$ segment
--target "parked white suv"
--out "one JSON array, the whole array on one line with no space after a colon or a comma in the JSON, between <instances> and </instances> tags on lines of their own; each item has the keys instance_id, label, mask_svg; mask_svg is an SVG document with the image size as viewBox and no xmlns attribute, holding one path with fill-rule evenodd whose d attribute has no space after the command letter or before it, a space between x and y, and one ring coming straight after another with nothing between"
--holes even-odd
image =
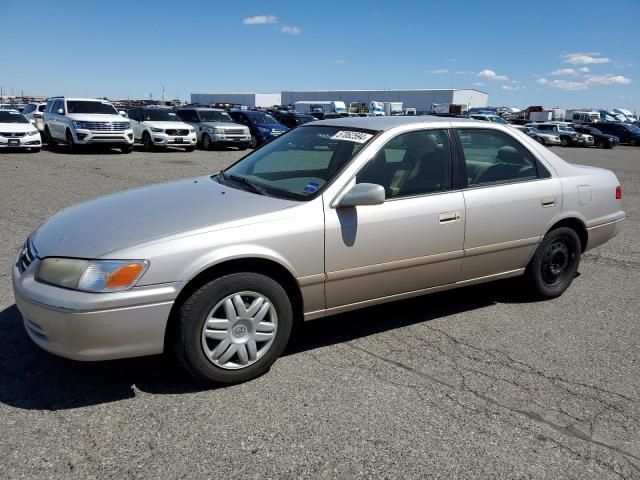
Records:
<instances>
[{"instance_id":1,"label":"parked white suv","mask_svg":"<svg viewBox=\"0 0 640 480\"><path fill-rule=\"evenodd\" d=\"M163 108L133 108L127 111L127 115L131 122L135 140L143 143L145 151L150 151L157 147L182 147L188 152L194 151L197 141L197 136L194 128L180 120L176 113Z\"/></svg>"},{"instance_id":2,"label":"parked white suv","mask_svg":"<svg viewBox=\"0 0 640 480\"><path fill-rule=\"evenodd\" d=\"M28 103L25 107L22 113L29 120L35 120L32 122L41 133L44 134L44 124L43 113L46 107L47 103Z\"/></svg>"},{"instance_id":3,"label":"parked white suv","mask_svg":"<svg viewBox=\"0 0 640 480\"><path fill-rule=\"evenodd\" d=\"M107 146L120 148L123 153L129 153L133 150L134 136L130 121L122 116L110 102L101 99L53 97L48 102L44 114L44 120L45 136L50 147L54 146L59 143L65 143L70 152L76 151L77 146L90 144Z\"/></svg>"}]
</instances>

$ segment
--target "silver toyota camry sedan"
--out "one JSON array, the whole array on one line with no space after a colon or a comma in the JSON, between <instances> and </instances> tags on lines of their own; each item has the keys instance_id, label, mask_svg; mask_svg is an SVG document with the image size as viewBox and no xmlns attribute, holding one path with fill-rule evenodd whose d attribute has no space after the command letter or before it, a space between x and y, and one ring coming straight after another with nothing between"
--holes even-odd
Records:
<instances>
[{"instance_id":1,"label":"silver toyota camry sedan","mask_svg":"<svg viewBox=\"0 0 640 480\"><path fill-rule=\"evenodd\" d=\"M420 117L368 117L313 122L282 135L219 173L121 192L69 208L51 217L28 237L13 267L14 295L30 338L51 353L78 360L102 360L148 355L173 350L189 372L201 380L220 383L242 382L264 373L282 353L295 323L367 306L484 282L523 275L535 297L556 298L569 287L578 269L581 253L604 243L619 232L626 214L621 210L621 189L617 177L608 170L569 164L531 138L505 125L464 119Z\"/></svg>"}]
</instances>

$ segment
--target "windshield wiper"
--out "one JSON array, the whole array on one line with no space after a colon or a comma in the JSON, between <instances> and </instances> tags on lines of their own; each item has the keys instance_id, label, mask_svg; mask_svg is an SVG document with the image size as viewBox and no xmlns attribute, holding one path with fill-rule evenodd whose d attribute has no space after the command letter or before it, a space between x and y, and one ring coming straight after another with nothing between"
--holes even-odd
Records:
<instances>
[{"instance_id":1,"label":"windshield wiper","mask_svg":"<svg viewBox=\"0 0 640 480\"><path fill-rule=\"evenodd\" d=\"M224 170L220 170L216 176L218 183L223 184L221 185L226 185L224 174Z\"/></svg>"},{"instance_id":2,"label":"windshield wiper","mask_svg":"<svg viewBox=\"0 0 640 480\"><path fill-rule=\"evenodd\" d=\"M265 188L249 180L245 177L232 174L227 177L232 180L236 181L247 187L254 192L265 196L269 196ZM222 173L224 179L224 173Z\"/></svg>"}]
</instances>

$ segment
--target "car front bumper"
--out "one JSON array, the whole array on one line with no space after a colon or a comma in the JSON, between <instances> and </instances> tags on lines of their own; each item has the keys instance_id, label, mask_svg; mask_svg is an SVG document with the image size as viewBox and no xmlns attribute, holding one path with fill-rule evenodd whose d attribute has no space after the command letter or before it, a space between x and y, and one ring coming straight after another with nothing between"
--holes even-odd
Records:
<instances>
[{"instance_id":1,"label":"car front bumper","mask_svg":"<svg viewBox=\"0 0 640 480\"><path fill-rule=\"evenodd\" d=\"M251 135L237 135L215 134L210 134L211 142L218 144L232 145L233 144L251 144Z\"/></svg>"},{"instance_id":2,"label":"car front bumper","mask_svg":"<svg viewBox=\"0 0 640 480\"><path fill-rule=\"evenodd\" d=\"M4 137L0 136L0 148L40 148L42 143L40 135L36 135L19 137Z\"/></svg>"},{"instance_id":3,"label":"car front bumper","mask_svg":"<svg viewBox=\"0 0 640 480\"><path fill-rule=\"evenodd\" d=\"M74 139L76 143L80 145L97 144L111 145L132 146L134 143L134 137L133 130L115 131L94 131L82 129L77 129L74 133Z\"/></svg>"},{"instance_id":4,"label":"car front bumper","mask_svg":"<svg viewBox=\"0 0 640 480\"><path fill-rule=\"evenodd\" d=\"M62 357L83 361L108 360L158 354L163 352L166 325L175 299L182 284L176 283L137 288L124 292L95 294L69 290L35 281L34 274L38 262L37 260L21 274L16 264L12 272L14 296L17 306L22 315L25 328L30 338L42 349Z\"/></svg>"},{"instance_id":5,"label":"car front bumper","mask_svg":"<svg viewBox=\"0 0 640 480\"><path fill-rule=\"evenodd\" d=\"M197 137L195 132L191 134L184 136L171 136L165 133L157 133L153 132L152 135L154 145L159 146L169 146L186 147L195 146L197 142Z\"/></svg>"}]
</instances>

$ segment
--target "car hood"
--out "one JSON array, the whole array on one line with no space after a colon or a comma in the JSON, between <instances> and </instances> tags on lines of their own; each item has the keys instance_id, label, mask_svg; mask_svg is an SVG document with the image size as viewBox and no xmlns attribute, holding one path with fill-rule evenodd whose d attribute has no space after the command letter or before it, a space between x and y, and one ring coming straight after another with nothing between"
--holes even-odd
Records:
<instances>
[{"instance_id":1,"label":"car hood","mask_svg":"<svg viewBox=\"0 0 640 480\"><path fill-rule=\"evenodd\" d=\"M36 131L35 127L30 123L0 123L0 132L23 132Z\"/></svg>"},{"instance_id":2,"label":"car hood","mask_svg":"<svg viewBox=\"0 0 640 480\"><path fill-rule=\"evenodd\" d=\"M78 113L76 114L68 114L65 116L73 120L80 121L105 122L127 122L130 120L120 115L112 114L82 114Z\"/></svg>"},{"instance_id":3,"label":"car hood","mask_svg":"<svg viewBox=\"0 0 640 480\"><path fill-rule=\"evenodd\" d=\"M168 129L187 129L193 128L187 124L182 122L166 121L144 121L143 124L153 128Z\"/></svg>"},{"instance_id":4,"label":"car hood","mask_svg":"<svg viewBox=\"0 0 640 480\"><path fill-rule=\"evenodd\" d=\"M281 131L285 131L289 128L281 124L266 124L258 123L254 125L260 128L264 128L272 130Z\"/></svg>"},{"instance_id":5,"label":"car hood","mask_svg":"<svg viewBox=\"0 0 640 480\"><path fill-rule=\"evenodd\" d=\"M239 124L235 123L225 122L202 122L197 125L209 127L224 128L242 128L246 129L247 127L244 125Z\"/></svg>"},{"instance_id":6,"label":"car hood","mask_svg":"<svg viewBox=\"0 0 640 480\"><path fill-rule=\"evenodd\" d=\"M268 197L228 187L220 184L209 176L205 176L139 188L113 194L74 206L62 211L51 217L32 234L31 238L40 258L53 256L87 258L97 258L111 252L146 242L207 227L214 229L228 222L239 221L251 223L253 217L297 205L298 202Z\"/></svg>"}]
</instances>

